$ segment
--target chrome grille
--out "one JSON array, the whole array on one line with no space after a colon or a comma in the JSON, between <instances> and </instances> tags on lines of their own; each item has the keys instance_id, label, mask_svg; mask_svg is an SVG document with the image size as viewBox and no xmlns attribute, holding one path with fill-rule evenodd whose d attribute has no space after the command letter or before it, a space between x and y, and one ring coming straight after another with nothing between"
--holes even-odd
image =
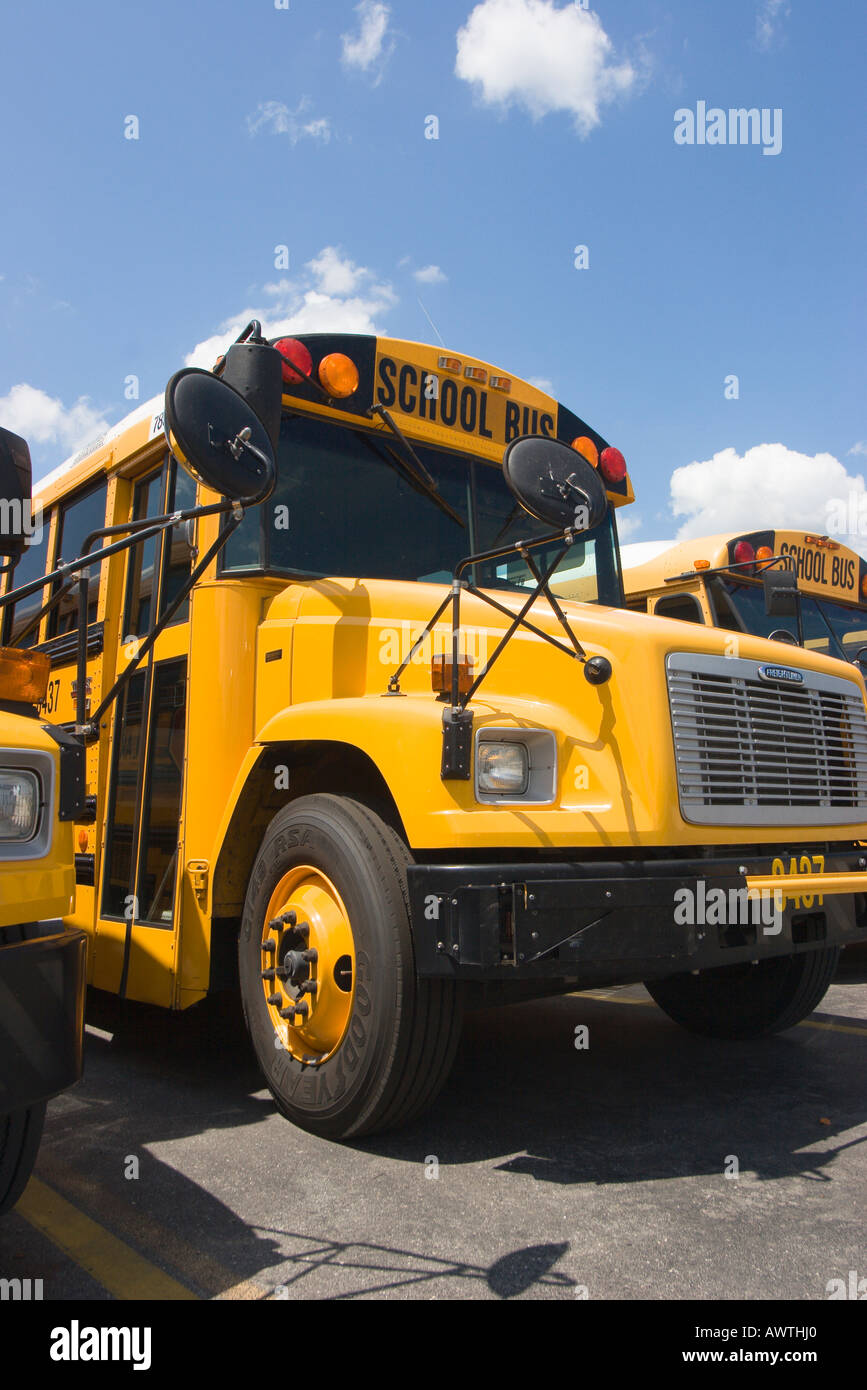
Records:
<instances>
[{"instance_id":1,"label":"chrome grille","mask_svg":"<svg viewBox=\"0 0 867 1390\"><path fill-rule=\"evenodd\" d=\"M864 701L855 682L800 668L804 684L780 684L760 678L757 661L676 652L667 658L667 673L681 813L688 822L723 824L840 824L867 820L867 718Z\"/></svg>"}]
</instances>

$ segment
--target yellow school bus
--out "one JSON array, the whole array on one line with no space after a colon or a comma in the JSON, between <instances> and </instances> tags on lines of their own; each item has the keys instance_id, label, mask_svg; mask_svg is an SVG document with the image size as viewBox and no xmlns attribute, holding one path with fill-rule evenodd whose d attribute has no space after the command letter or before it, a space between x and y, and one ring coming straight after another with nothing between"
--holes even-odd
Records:
<instances>
[{"instance_id":1,"label":"yellow school bus","mask_svg":"<svg viewBox=\"0 0 867 1390\"><path fill-rule=\"evenodd\" d=\"M623 547L623 578L627 606L634 611L713 625L735 632L748 632L789 642L800 642L804 647L844 660L854 660L861 649L867 647L867 561L843 544L825 535L782 529L710 536L659 547L642 543ZM763 578L782 572L788 567L796 577L800 600L795 611L782 615L767 612Z\"/></svg>"},{"instance_id":2,"label":"yellow school bus","mask_svg":"<svg viewBox=\"0 0 867 1390\"><path fill-rule=\"evenodd\" d=\"M634 495L623 455L572 411L529 383L474 356L402 340L328 333L277 339L282 375L276 485L268 501L246 517L141 658L141 639L214 540L217 517L185 522L94 567L86 606L62 595L34 627L34 608L9 603L3 641L37 646L52 662L46 709L85 737L90 815L75 826L76 904L68 920L88 933L90 983L129 998L181 1010L236 982L260 1066L283 1114L324 1137L344 1138L406 1123L434 1098L450 1069L467 1005L640 980L677 1022L715 1037L752 1036L794 1025L822 999L842 945L858 937L853 899L867 888L867 862L855 841L867 813L867 715L859 671L812 649L794 650L746 634L733 661L716 629L651 619L624 608L615 515ZM99 530L191 507L196 490L166 445L160 398L47 480L42 489L45 573ZM115 707L103 711L104 695L133 661L139 663ZM743 908L771 895L778 909L772 923ZM775 723L792 726L781 759ZM200 483L199 504L220 499Z\"/></svg>"},{"instance_id":3,"label":"yellow school bus","mask_svg":"<svg viewBox=\"0 0 867 1390\"><path fill-rule=\"evenodd\" d=\"M79 653L81 701L72 727L51 722L57 706L57 679L51 680L51 658L45 651L0 646L0 1085L0 1214L7 1212L20 1197L35 1163L48 1099L78 1079L82 1071L87 935L70 923L75 906L76 872L72 824L93 824L96 809L86 793L87 732L83 673L87 662L86 633L89 583L79 582L89 563L86 537L83 556L45 572L40 512L32 509L30 456L26 440L0 427L0 572L24 580L0 597L0 612L15 607L12 629L18 641L33 645L42 617L60 609L74 592L79 598L82 638ZM166 431L176 453L203 478L220 484L229 496L208 514L225 514L214 553L243 518L246 505L259 504L275 477L270 438L254 403L262 396L269 365L260 362L250 371L243 361L231 369L239 377L237 391L208 374L187 369L169 383L176 434ZM136 532L140 544L196 514L184 511L156 519ZM112 543L99 554L117 554L130 544L129 524L111 529ZM276 405L279 411L279 365L270 363ZM186 581L191 587L199 575L195 569ZM46 604L41 598L45 587L52 591ZM159 635L152 624L146 642ZM103 704L109 709L117 685Z\"/></svg>"},{"instance_id":4,"label":"yellow school bus","mask_svg":"<svg viewBox=\"0 0 867 1390\"><path fill-rule=\"evenodd\" d=\"M37 704L45 698L50 660L42 653L0 648L0 1111L0 1215L13 1207L29 1179L39 1146L47 1100L77 1080L81 1073L84 1012L86 938L82 931L66 927L61 919L72 911L75 891L72 840L76 768L67 734L39 718ZM30 458L26 440L0 427L0 568L8 574L26 546L25 526L30 524Z\"/></svg>"}]
</instances>

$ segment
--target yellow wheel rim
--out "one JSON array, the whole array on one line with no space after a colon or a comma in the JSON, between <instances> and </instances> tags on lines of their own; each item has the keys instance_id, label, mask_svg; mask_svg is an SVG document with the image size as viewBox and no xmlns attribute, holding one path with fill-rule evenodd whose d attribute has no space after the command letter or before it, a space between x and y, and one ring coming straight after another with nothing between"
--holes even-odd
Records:
<instances>
[{"instance_id":1,"label":"yellow wheel rim","mask_svg":"<svg viewBox=\"0 0 867 1390\"><path fill-rule=\"evenodd\" d=\"M279 1040L299 1062L322 1063L338 1049L351 1017L355 980L355 957L353 936L346 908L332 881L319 869L303 864L292 869L282 877L270 898L262 930L262 984L266 1007Z\"/></svg>"}]
</instances>

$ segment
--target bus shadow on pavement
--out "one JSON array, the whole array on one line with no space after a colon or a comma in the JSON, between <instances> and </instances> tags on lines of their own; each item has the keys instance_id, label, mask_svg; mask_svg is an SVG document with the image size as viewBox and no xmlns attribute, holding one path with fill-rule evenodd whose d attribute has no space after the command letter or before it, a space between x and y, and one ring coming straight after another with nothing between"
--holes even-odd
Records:
<instances>
[{"instance_id":1,"label":"bus shadow on pavement","mask_svg":"<svg viewBox=\"0 0 867 1390\"><path fill-rule=\"evenodd\" d=\"M233 1022L233 1011L217 998L204 1011L177 1015L89 990L84 1080L51 1104L36 1174L113 1234L167 1269L206 1299L240 1288L232 1297L267 1297L267 1290L245 1289L245 1281L285 1260L279 1245L256 1231L204 1187L152 1152L151 1147L217 1130L245 1129L268 1120L274 1114L270 1097L261 1097L262 1079L247 1043L244 1025Z\"/></svg>"},{"instance_id":2,"label":"bus shadow on pavement","mask_svg":"<svg viewBox=\"0 0 867 1390\"><path fill-rule=\"evenodd\" d=\"M753 1172L760 1181L796 1176L812 1182L832 1182L835 1157L864 1140L832 1141L867 1119L863 1074L865 1038L803 1025L780 1035L747 1042L716 1041L692 1035L674 1025L647 999L607 999L590 996L556 998L468 1015L454 1072L434 1106L407 1131L360 1142L364 1147L395 1158L434 1153L442 1167L505 1159L497 1170L560 1184L616 1184L725 1173L727 1159L736 1156L740 1172ZM584 1049L575 1046L581 1026L587 1029ZM859 1024L859 1020L841 1016L841 1025ZM831 1020L835 1015L819 1013L816 1020Z\"/></svg>"},{"instance_id":3,"label":"bus shadow on pavement","mask_svg":"<svg viewBox=\"0 0 867 1390\"><path fill-rule=\"evenodd\" d=\"M150 1150L215 1129L242 1131L274 1118L273 1101L261 1094L261 1078L233 999L212 999L201 1009L177 1016L91 991L88 1003L87 1057L84 1081L53 1105L38 1175L108 1230L159 1263L205 1298L286 1299L309 1296L342 1300L430 1288L433 1297L458 1288L509 1300L531 1291L539 1297L574 1297L577 1281L556 1265L570 1250L569 1242L546 1242L515 1248L486 1264L412 1248L404 1243L320 1234L314 1219L305 1232L273 1224L251 1225L209 1191ZM303 1135L286 1124L286 1142L290 1149L296 1141L330 1152L331 1161L355 1163L351 1149ZM240 1172L250 1163L251 1149L241 1147L241 1135L232 1161ZM126 1175L132 1157L138 1160L138 1177L131 1182ZM252 1178L259 1181L263 1174L253 1161ZM288 1157L285 1178L292 1173Z\"/></svg>"}]
</instances>

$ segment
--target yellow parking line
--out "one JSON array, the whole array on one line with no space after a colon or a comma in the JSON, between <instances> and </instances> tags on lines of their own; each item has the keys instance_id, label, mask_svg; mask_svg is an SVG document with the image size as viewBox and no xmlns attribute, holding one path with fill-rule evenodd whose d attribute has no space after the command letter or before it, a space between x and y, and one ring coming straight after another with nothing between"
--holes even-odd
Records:
<instances>
[{"instance_id":1,"label":"yellow parking line","mask_svg":"<svg viewBox=\"0 0 867 1390\"><path fill-rule=\"evenodd\" d=\"M139 1207L133 1207L91 1176L80 1173L67 1164L59 1162L51 1151L42 1151L39 1160L39 1168L53 1186L79 1207L98 1212L122 1237L127 1236L143 1248L159 1252L168 1263L208 1296L215 1299L257 1301L268 1297L269 1289L250 1280L236 1282L233 1274L212 1258L183 1239L176 1230L164 1226Z\"/></svg>"},{"instance_id":2,"label":"yellow parking line","mask_svg":"<svg viewBox=\"0 0 867 1390\"><path fill-rule=\"evenodd\" d=\"M867 1036L867 1027L850 1025L843 1025L824 1021L807 1019L797 1026L817 1029L821 1029L844 1033Z\"/></svg>"},{"instance_id":3,"label":"yellow parking line","mask_svg":"<svg viewBox=\"0 0 867 1390\"><path fill-rule=\"evenodd\" d=\"M197 1300L197 1295L151 1263L37 1178L32 1177L14 1210L65 1253L110 1293L120 1300Z\"/></svg>"}]
</instances>

